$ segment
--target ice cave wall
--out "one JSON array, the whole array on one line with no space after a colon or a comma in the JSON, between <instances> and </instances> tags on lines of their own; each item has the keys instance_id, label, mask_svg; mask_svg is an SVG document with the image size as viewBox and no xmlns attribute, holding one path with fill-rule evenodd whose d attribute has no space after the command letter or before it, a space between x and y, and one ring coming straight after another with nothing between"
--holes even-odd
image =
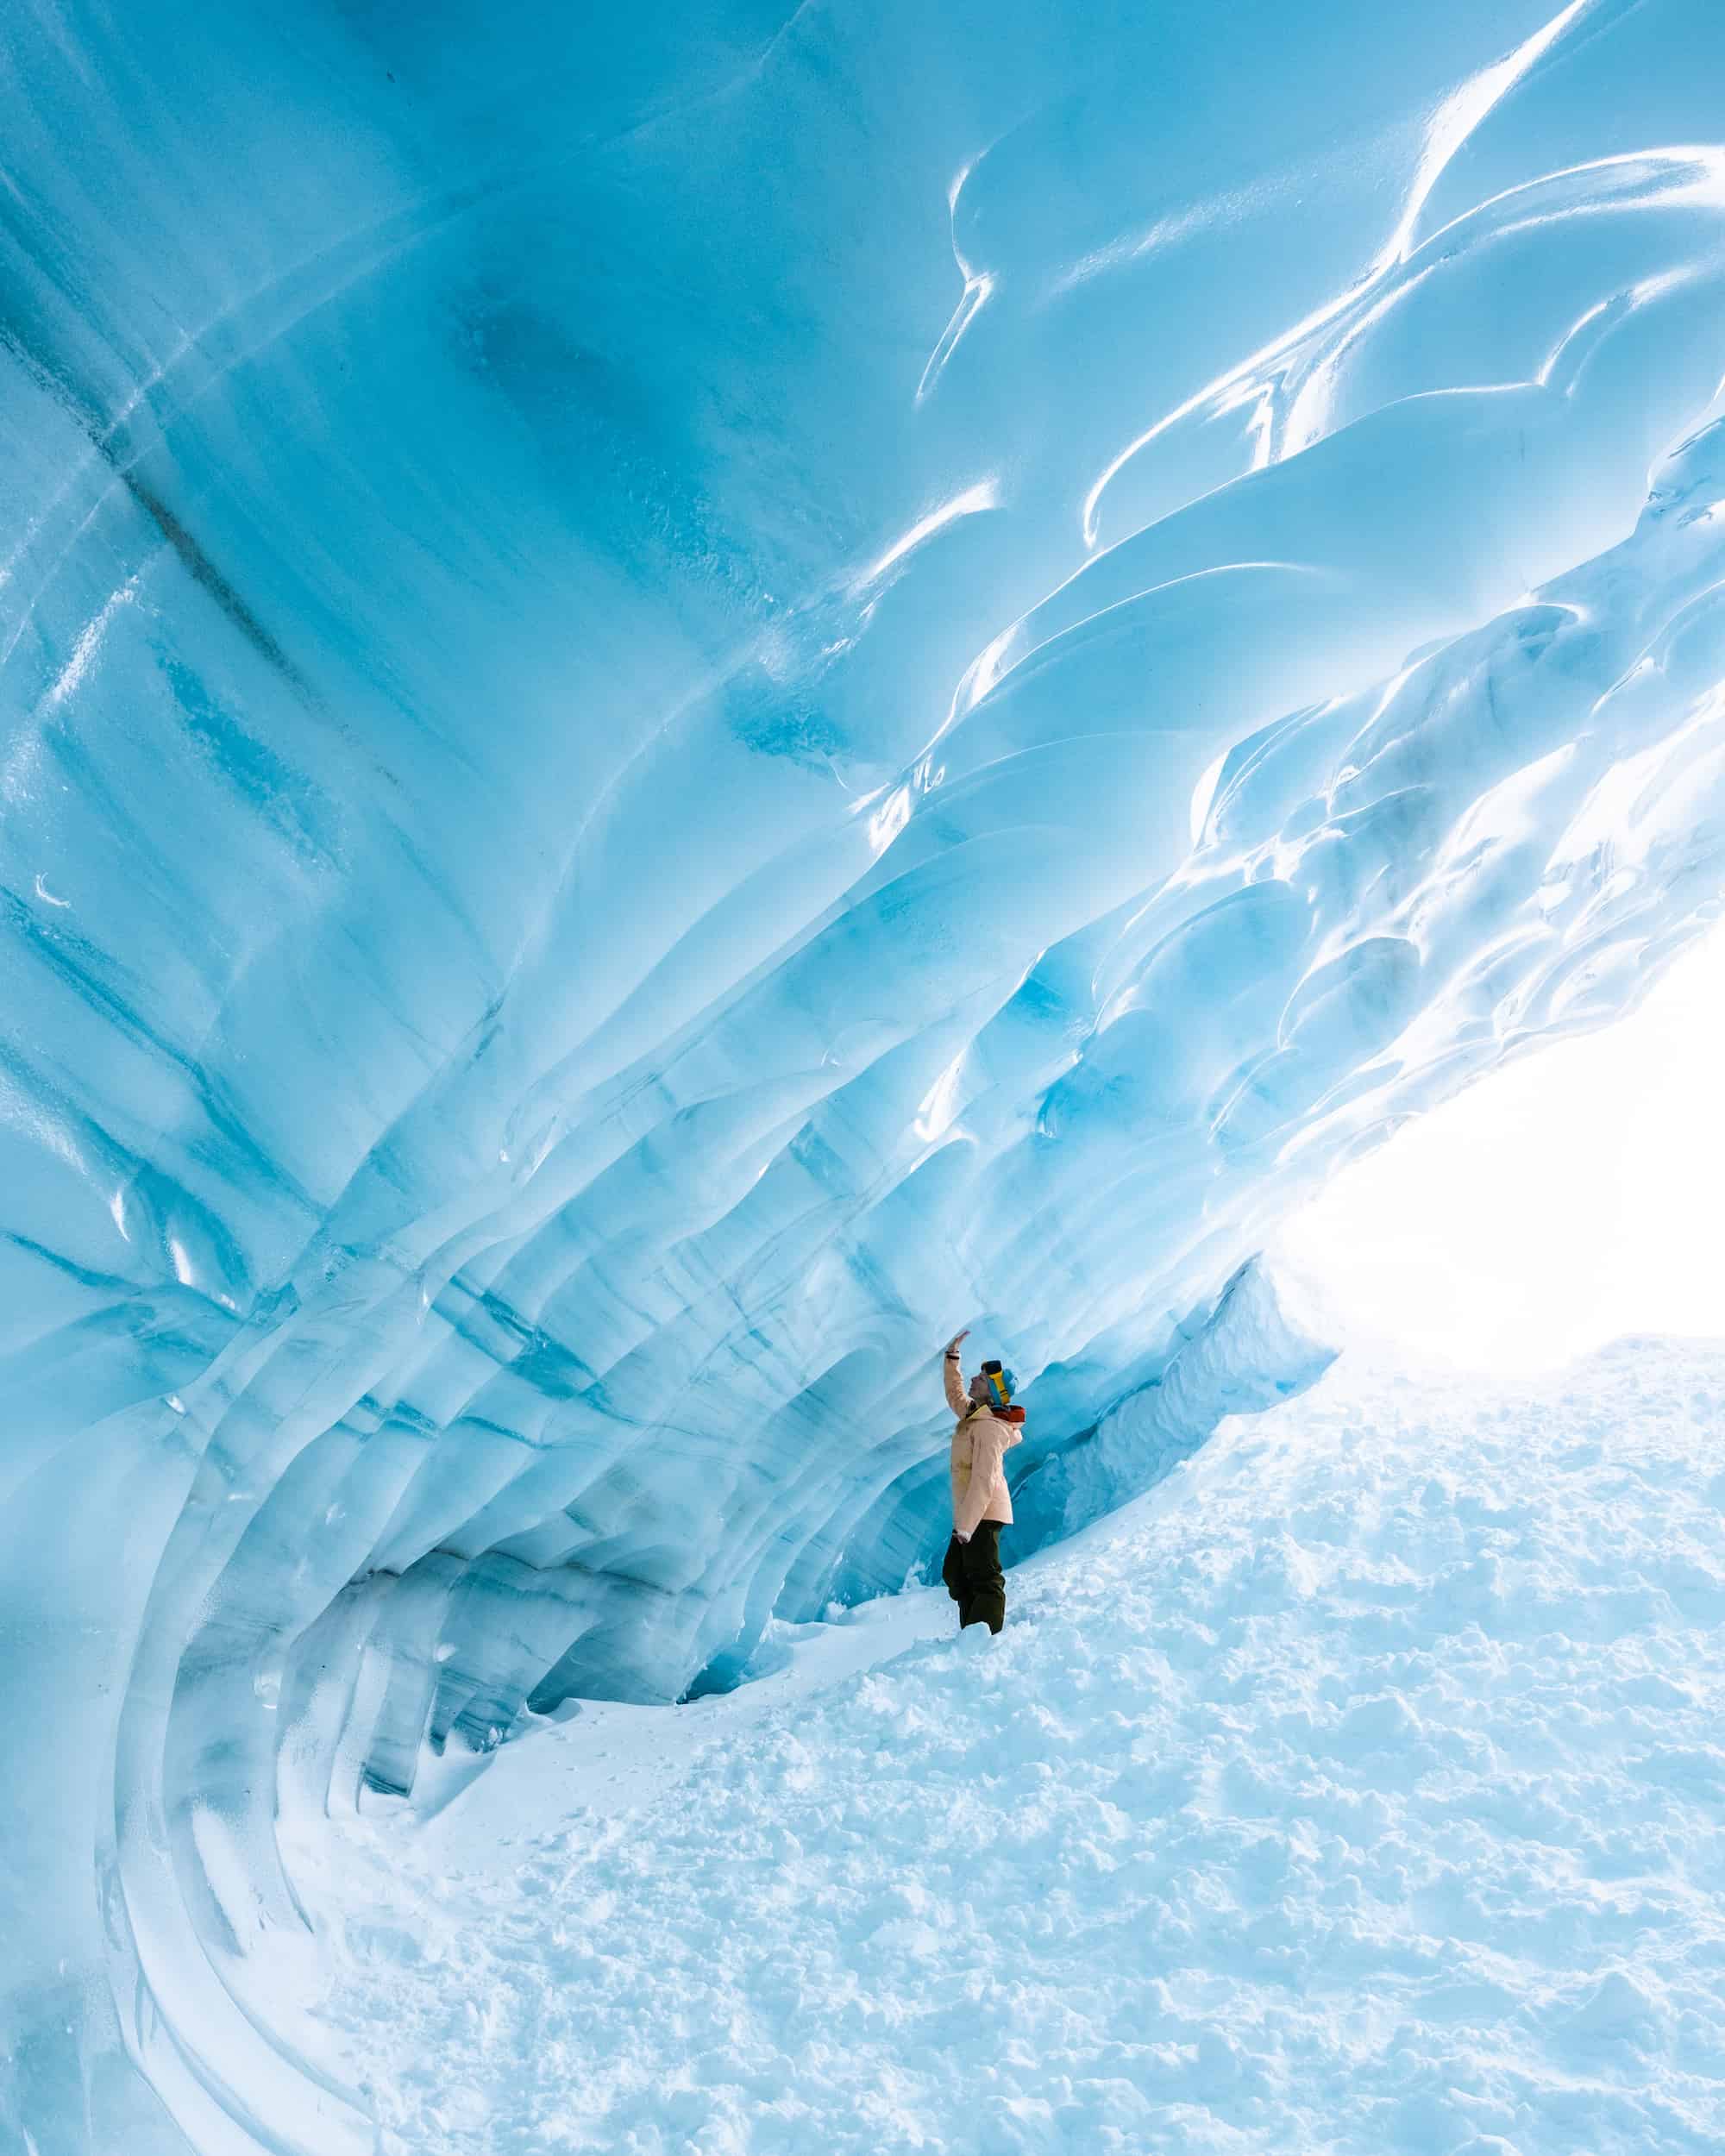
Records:
<instances>
[{"instance_id":1,"label":"ice cave wall","mask_svg":"<svg viewBox=\"0 0 1725 2156\"><path fill-rule=\"evenodd\" d=\"M1699 0L1379 8L843 6L649 10L26 7L5 20L0 801L0 1708L28 1739L4 1783L5 2118L37 2151L363 2147L364 2117L255 1980L303 1932L273 1834L278 1804L411 1789L429 1745L469 1756L568 1689L664 1698L736 1668L764 1619L903 1582L939 1531L938 1344L968 1322L1026 1377L1026 1535L1068 1532L1208 1429L1321 1365L1248 1263L1268 1225L1342 1159L1528 1042L1611 1016L1717 907L1721 879L1725 154L1725 20Z\"/></svg>"}]
</instances>

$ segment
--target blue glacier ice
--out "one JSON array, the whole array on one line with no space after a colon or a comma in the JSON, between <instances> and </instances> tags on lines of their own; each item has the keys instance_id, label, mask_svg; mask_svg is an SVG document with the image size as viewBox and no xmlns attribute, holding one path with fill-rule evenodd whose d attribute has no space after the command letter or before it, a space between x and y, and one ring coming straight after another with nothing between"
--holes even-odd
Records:
<instances>
[{"instance_id":1,"label":"blue glacier ice","mask_svg":"<svg viewBox=\"0 0 1725 2156\"><path fill-rule=\"evenodd\" d=\"M1297 1391L1329 1355L1253 1262L1270 1228L1339 1166L1511 1054L1613 1017L1719 909L1725 877L1725 15L1713 0L1094 4L666 5L623 16L511 1L490 9L30 3L3 21L3 222L0 1159L0 1636L4 1638L0 2122L31 2156L338 2155L372 2146L368 2113L281 2000L307 1927L279 1823L358 1802L411 1820L520 1727L573 1695L662 1702L734 1682L764 1632L926 1574L945 1487L937 1351L968 1324L1027 1380L1019 1504L1032 1547L1118 1506L1231 1413Z\"/></svg>"}]
</instances>

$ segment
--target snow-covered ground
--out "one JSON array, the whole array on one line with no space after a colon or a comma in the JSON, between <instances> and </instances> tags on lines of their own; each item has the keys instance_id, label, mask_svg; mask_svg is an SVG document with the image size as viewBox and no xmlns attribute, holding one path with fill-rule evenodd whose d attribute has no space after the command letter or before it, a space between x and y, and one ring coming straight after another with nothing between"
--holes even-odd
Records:
<instances>
[{"instance_id":1,"label":"snow-covered ground","mask_svg":"<svg viewBox=\"0 0 1725 2156\"><path fill-rule=\"evenodd\" d=\"M1638 1341L1550 1380L1496 1388L1389 1381L1346 1361L1309 1396L1224 1432L1145 1500L1016 1571L1007 1633L957 1640L941 1595L917 1593L768 1644L790 1656L775 1675L683 1710L592 1707L512 1747L406 1848L386 1821L359 1824L342 1876L309 1883L337 1934L340 1977L322 2010L348 2071L369 2089L389 2156L539 2156L571 2150L710 2156L1006 2156L1051 2150L1340 2156L1591 2156L1725 2146L1725 1348Z\"/></svg>"}]
</instances>

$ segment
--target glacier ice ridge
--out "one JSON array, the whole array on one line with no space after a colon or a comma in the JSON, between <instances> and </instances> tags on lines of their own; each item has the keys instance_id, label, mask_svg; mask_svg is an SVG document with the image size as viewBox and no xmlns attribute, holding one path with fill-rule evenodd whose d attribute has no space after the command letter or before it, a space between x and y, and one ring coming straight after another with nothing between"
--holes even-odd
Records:
<instances>
[{"instance_id":1,"label":"glacier ice ridge","mask_svg":"<svg viewBox=\"0 0 1725 2156\"><path fill-rule=\"evenodd\" d=\"M285 1807L413 1811L569 1696L664 1702L736 1682L764 1630L925 1577L941 1532L940 1343L968 1324L1027 1380L1015 1495L1027 1552L1119 1506L1232 1413L1299 1390L1330 1356L1254 1263L1271 1227L1343 1163L1509 1056L1615 1016L1718 912L1725 872L1724 18L1709 0L1467 0L1390 16L1373 5L679 5L615 20L544 7L68 5L7 18L0 425L9 487L0 587L0 1708L16 1748L4 1794L0 2120L36 2156L334 2156L371 2146L366 2109L279 2019L263 1973L306 1929L277 1827Z\"/></svg>"}]
</instances>

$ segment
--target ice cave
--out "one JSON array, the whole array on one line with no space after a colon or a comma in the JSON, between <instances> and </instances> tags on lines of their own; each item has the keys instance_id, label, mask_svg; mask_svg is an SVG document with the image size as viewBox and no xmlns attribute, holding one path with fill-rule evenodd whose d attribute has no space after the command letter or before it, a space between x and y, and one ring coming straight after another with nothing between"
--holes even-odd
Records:
<instances>
[{"instance_id":1,"label":"ice cave","mask_svg":"<svg viewBox=\"0 0 1725 2156\"><path fill-rule=\"evenodd\" d=\"M1725 1333L1616 1342L1553 1373L1438 1378L1346 1340L1277 1237L1418 1119L1633 1012L1703 943L1725 895L1725 17L1721 0L707 0L611 13L559 0L19 1L0 18L0 2149L8 2156L1667 2156L1725 2147ZM1007 1630L952 1632L943 1345L960 1329L1017 1374Z\"/></svg>"}]
</instances>

